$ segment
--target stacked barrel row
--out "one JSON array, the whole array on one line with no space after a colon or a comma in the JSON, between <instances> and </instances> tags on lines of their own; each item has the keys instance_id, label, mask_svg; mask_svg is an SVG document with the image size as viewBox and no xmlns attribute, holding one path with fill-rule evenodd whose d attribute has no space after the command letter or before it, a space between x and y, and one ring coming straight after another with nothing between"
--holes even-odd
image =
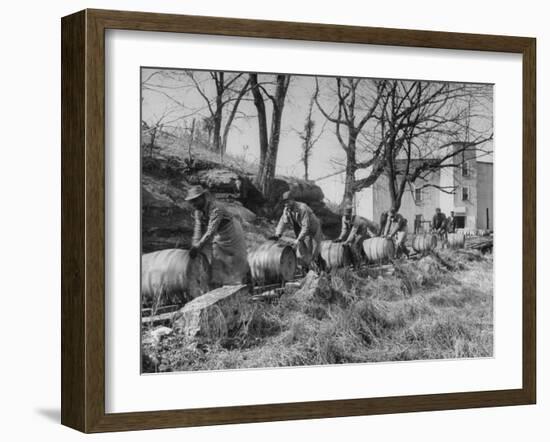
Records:
<instances>
[{"instance_id":1,"label":"stacked barrel row","mask_svg":"<svg viewBox=\"0 0 550 442\"><path fill-rule=\"evenodd\" d=\"M211 271L207 258L200 253L194 260L190 258L188 250L176 249L169 249L142 255L142 294L146 305L158 302L159 296L176 296L182 300L196 297L208 291ZM275 241L269 241L248 254L248 261L252 280L259 284L266 284L290 281L295 277L297 266L296 252L290 245ZM349 246L339 242L323 241L320 252L328 270L349 266L353 263L353 256ZM392 258L395 254L394 242L387 238L378 237L364 240L363 249L368 261L378 262ZM418 253L428 253L437 247L437 236L432 234L423 234L412 237L412 247ZM463 248L465 244L465 236L460 233L447 234L447 246L452 249Z\"/></svg>"}]
</instances>

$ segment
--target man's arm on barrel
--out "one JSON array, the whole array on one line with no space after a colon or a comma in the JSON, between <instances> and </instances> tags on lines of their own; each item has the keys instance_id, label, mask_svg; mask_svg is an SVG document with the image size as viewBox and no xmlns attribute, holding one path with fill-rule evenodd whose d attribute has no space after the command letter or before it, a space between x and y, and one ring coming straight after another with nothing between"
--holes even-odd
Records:
<instances>
[{"instance_id":1,"label":"man's arm on barrel","mask_svg":"<svg viewBox=\"0 0 550 442\"><path fill-rule=\"evenodd\" d=\"M379 231L379 227L374 221L368 220L367 221L368 223L367 228L367 232L370 237L375 237L377 236Z\"/></svg>"},{"instance_id":2,"label":"man's arm on barrel","mask_svg":"<svg viewBox=\"0 0 550 442\"><path fill-rule=\"evenodd\" d=\"M397 215L394 219L394 224L389 235L390 239L391 238L399 231L403 228L406 223L406 220L401 215Z\"/></svg>"},{"instance_id":3,"label":"man's arm on barrel","mask_svg":"<svg viewBox=\"0 0 550 442\"><path fill-rule=\"evenodd\" d=\"M351 229L349 234L344 244L349 244L353 243L353 242L357 236L358 232L358 225L356 224L354 224Z\"/></svg>"},{"instance_id":4,"label":"man's arm on barrel","mask_svg":"<svg viewBox=\"0 0 550 442\"><path fill-rule=\"evenodd\" d=\"M218 207L214 207L210 212L208 225L206 231L199 241L196 246L200 250L206 243L210 242L218 230L220 225L223 218L223 213Z\"/></svg>"},{"instance_id":5,"label":"man's arm on barrel","mask_svg":"<svg viewBox=\"0 0 550 442\"><path fill-rule=\"evenodd\" d=\"M334 241L337 242L341 242L345 240L348 234L349 230L349 223L344 215L343 217L342 215L341 231L340 236Z\"/></svg>"},{"instance_id":6,"label":"man's arm on barrel","mask_svg":"<svg viewBox=\"0 0 550 442\"><path fill-rule=\"evenodd\" d=\"M383 236L388 216L387 212L383 212L380 217L380 225L379 227L378 236Z\"/></svg>"}]
</instances>

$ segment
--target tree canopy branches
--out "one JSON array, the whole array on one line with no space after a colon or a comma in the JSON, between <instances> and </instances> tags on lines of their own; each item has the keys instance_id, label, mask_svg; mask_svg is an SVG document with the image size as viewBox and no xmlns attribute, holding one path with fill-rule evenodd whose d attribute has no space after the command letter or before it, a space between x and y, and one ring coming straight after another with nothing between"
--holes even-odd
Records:
<instances>
[{"instance_id":1,"label":"tree canopy branches","mask_svg":"<svg viewBox=\"0 0 550 442\"><path fill-rule=\"evenodd\" d=\"M387 181L392 205L399 208L404 191L418 181L417 188L429 185L430 175L444 168L457 169L465 158L492 156L492 91L490 85L410 80L294 76L283 74L165 69L145 69L142 76L142 95L150 107L144 119L144 130L155 137L158 130L165 131L171 128L187 128L186 120L196 119L195 139L223 156L234 139L230 135L234 129L246 138L238 143L257 147L251 151L257 162L254 169L256 184L266 197L270 197L276 170L280 161L279 147L293 159L304 163L304 177L309 180L314 169L316 175L331 176L330 170L316 170L321 158L337 164L344 176L342 205L353 205L355 194L372 185L383 175ZM318 142L321 148L312 155L313 148ZM326 148L336 157L326 158ZM301 122L298 130L294 129L296 122Z\"/></svg>"}]
</instances>

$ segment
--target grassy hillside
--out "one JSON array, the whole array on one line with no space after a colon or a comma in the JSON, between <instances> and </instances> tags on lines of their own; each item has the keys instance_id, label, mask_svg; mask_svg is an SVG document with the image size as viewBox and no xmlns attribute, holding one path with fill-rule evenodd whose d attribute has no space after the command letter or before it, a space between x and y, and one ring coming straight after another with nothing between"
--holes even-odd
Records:
<instances>
[{"instance_id":1,"label":"grassy hillside","mask_svg":"<svg viewBox=\"0 0 550 442\"><path fill-rule=\"evenodd\" d=\"M155 345L144 346L144 370L150 372L271 367L430 359L488 357L493 355L492 256L475 253L440 252L445 265L430 255L419 260L399 261L394 276L377 278L367 270L359 271L347 269L316 277L310 273L300 289L289 289L282 297L271 302L250 301L241 314L240 326L224 337L204 336L198 340L190 340L180 335L170 334Z\"/></svg>"}]
</instances>

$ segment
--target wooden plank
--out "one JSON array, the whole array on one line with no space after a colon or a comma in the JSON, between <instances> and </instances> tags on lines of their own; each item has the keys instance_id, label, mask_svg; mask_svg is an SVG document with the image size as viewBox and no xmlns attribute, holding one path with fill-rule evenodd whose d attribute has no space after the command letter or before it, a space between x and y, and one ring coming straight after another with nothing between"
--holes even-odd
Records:
<instances>
[{"instance_id":1,"label":"wooden plank","mask_svg":"<svg viewBox=\"0 0 550 442\"><path fill-rule=\"evenodd\" d=\"M142 326L153 326L163 324L170 323L176 311L164 313L158 315L142 317L141 320Z\"/></svg>"},{"instance_id":2,"label":"wooden plank","mask_svg":"<svg viewBox=\"0 0 550 442\"><path fill-rule=\"evenodd\" d=\"M155 314L158 314L172 312L176 311L182 307L182 305L166 305L168 306L163 306L159 307L156 309ZM145 308L141 309L142 317L147 316L151 316L151 314L153 309L151 308Z\"/></svg>"}]
</instances>

